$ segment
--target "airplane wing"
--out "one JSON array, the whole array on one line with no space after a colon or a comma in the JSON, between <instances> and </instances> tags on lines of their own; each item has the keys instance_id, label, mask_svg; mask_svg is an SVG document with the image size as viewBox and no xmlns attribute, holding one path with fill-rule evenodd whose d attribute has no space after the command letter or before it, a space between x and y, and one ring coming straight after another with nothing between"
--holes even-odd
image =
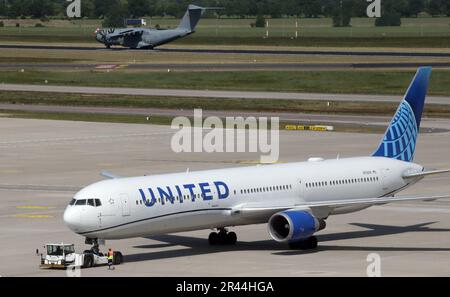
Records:
<instances>
[{"instance_id":1,"label":"airplane wing","mask_svg":"<svg viewBox=\"0 0 450 297\"><path fill-rule=\"evenodd\" d=\"M385 204L394 202L415 201L422 201L442 199L450 199L450 194L442 194L444 195L427 196L423 196L419 195L415 196L401 196L393 197L371 198L365 198L344 200L332 201L315 202L305 203L305 206L314 207L326 206L329 207L338 207L360 205L370 205Z\"/></svg>"},{"instance_id":2,"label":"airplane wing","mask_svg":"<svg viewBox=\"0 0 450 297\"><path fill-rule=\"evenodd\" d=\"M129 29L131 30L120 31L109 33L107 36L108 39L116 39L124 37L133 36L142 35L143 31L143 29Z\"/></svg>"},{"instance_id":3,"label":"airplane wing","mask_svg":"<svg viewBox=\"0 0 450 297\"><path fill-rule=\"evenodd\" d=\"M302 204L292 205L288 206L288 205L283 206L281 205L267 206L255 204L242 204L232 209L231 213L235 215L252 216L264 215L265 214L269 215L281 211L288 210L322 208L326 207L331 209L340 207L353 206L366 206L381 205L394 202L415 201L433 201L439 199L450 199L450 194L441 194L443 195L425 196L418 195L416 196L402 196L392 197L370 198L365 198L330 201L324 201L306 202Z\"/></svg>"}]
</instances>

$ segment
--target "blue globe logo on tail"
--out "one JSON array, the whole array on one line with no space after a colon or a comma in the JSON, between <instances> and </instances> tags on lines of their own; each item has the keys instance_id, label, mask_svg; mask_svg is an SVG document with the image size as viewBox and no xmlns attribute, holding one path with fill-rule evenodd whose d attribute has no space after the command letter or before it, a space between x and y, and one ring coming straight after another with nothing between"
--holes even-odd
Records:
<instances>
[{"instance_id":1,"label":"blue globe logo on tail","mask_svg":"<svg viewBox=\"0 0 450 297\"><path fill-rule=\"evenodd\" d=\"M431 71L431 67L421 67L418 70L408 90L383 138L377 150L374 152L373 156L391 158L409 162L413 161L423 110Z\"/></svg>"},{"instance_id":2,"label":"blue globe logo on tail","mask_svg":"<svg viewBox=\"0 0 450 297\"><path fill-rule=\"evenodd\" d=\"M375 152L374 156L382 156L407 161L412 161L413 159L418 132L415 116L409 104L405 101L403 101L384 137L383 141L377 151Z\"/></svg>"}]
</instances>

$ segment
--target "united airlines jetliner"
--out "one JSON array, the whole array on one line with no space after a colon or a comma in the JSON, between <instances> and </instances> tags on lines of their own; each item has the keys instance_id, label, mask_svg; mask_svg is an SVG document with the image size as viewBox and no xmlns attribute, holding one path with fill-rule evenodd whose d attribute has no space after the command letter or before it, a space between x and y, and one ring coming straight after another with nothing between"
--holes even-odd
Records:
<instances>
[{"instance_id":1,"label":"united airlines jetliner","mask_svg":"<svg viewBox=\"0 0 450 297\"><path fill-rule=\"evenodd\" d=\"M345 214L359 211L374 205L413 200L432 200L450 197L450 195L394 196L399 192L413 185L428 175L444 173L450 170L426 170L423 166L413 163L414 156L431 69L425 67L418 70L381 142L372 155L353 158L329 160L314 158L306 162L193 172L125 178L105 173L110 179L95 183L78 192L65 210L64 221L70 229L86 238L86 243L97 245L99 240L132 238L203 229L218 230L209 235L209 244L235 244L237 239L235 232L228 232L228 228L233 226L264 223L268 225L268 232L275 241L286 243L292 248L305 249L315 249L318 243L314 234L326 227L326 220L330 215Z\"/></svg>"}]
</instances>

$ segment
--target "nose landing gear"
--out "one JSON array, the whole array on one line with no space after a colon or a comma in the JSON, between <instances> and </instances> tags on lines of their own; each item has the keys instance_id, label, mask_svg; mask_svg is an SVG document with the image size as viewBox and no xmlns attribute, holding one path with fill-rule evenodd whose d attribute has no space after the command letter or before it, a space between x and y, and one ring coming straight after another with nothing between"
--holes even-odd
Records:
<instances>
[{"instance_id":1,"label":"nose landing gear","mask_svg":"<svg viewBox=\"0 0 450 297\"><path fill-rule=\"evenodd\" d=\"M214 232L210 233L208 240L210 245L232 245L236 244L237 240L237 236L235 232L228 232L227 229L223 228L219 228L218 231L220 232Z\"/></svg>"}]
</instances>

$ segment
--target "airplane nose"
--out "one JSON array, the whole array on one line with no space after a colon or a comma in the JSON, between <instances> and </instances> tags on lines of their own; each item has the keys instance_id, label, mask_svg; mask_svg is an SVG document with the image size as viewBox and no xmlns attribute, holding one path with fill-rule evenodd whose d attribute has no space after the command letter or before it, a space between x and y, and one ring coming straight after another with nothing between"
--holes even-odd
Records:
<instances>
[{"instance_id":1,"label":"airplane nose","mask_svg":"<svg viewBox=\"0 0 450 297\"><path fill-rule=\"evenodd\" d=\"M68 228L75 232L79 230L81 221L80 215L76 210L71 207L70 207L66 209L64 213L63 219Z\"/></svg>"}]
</instances>

